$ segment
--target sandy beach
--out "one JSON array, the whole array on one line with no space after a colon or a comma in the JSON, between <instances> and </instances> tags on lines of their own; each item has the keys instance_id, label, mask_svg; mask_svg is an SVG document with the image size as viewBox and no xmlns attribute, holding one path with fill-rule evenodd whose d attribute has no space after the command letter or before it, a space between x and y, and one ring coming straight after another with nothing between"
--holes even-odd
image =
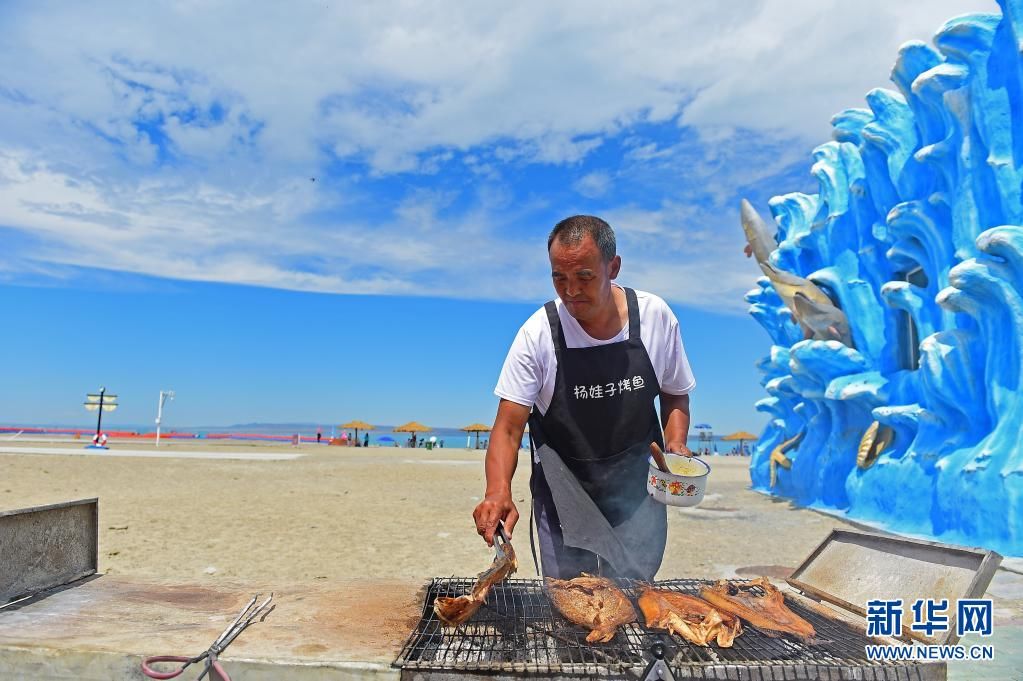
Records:
<instances>
[{"instance_id":1,"label":"sandy beach","mask_svg":"<svg viewBox=\"0 0 1023 681\"><path fill-rule=\"evenodd\" d=\"M483 492L482 452L458 449L349 448L194 441L166 443L157 450L151 442L117 441L110 453L83 457L81 443L2 442L5 449L20 448L25 454L0 454L0 508L11 509L89 497L100 498L100 572L148 578L188 580L335 580L370 576L420 581L434 576L473 575L489 564L490 552L475 533L470 513ZM795 566L839 521L750 492L746 457L715 457L706 500L696 509L669 509L669 545L658 577L712 577L762 573L779 577ZM513 536L521 557L520 576L536 575L529 553L527 524L523 519ZM522 453L515 479L516 501L528 519L528 454ZM204 453L250 457L242 459L204 458ZM293 460L262 460L277 455L302 455ZM37 453L40 449L68 454Z\"/></svg>"},{"instance_id":2,"label":"sandy beach","mask_svg":"<svg viewBox=\"0 0 1023 681\"><path fill-rule=\"evenodd\" d=\"M305 608L290 608L279 616L298 618L264 630L264 641L314 623L319 642L285 646L293 654L326 654L341 646L348 658L392 660L414 621L422 586L434 576L473 576L488 565L493 554L475 533L471 513L483 489L482 451L452 449L352 448L204 441L170 442L158 450L148 441L117 441L109 452L87 452L80 443L30 440L0 440L0 509L13 509L90 497L100 499L99 571L109 576L89 589L116 588L115 606L136 591L148 603L176 602L184 597L200 599L192 607L231 609L214 598L251 589L276 590L285 601L293 591L308 600ZM698 508L669 510L669 542L658 579L682 577L712 578L767 575L778 583L835 527L848 526L840 520L750 491L746 457L712 457L707 496ZM1001 679L1016 666L1023 641L1023 576L1000 570L987 594L995 599L996 661L981 668L963 662L951 665L949 679ZM78 624L89 648L133 651L140 637L152 639L164 630L139 623L122 633L87 619ZM524 519L512 537L520 556L519 577L535 576ZM521 510L528 511L528 452L521 453L514 487ZM333 603L328 610L304 613L314 602ZM261 639L235 644L242 655ZM388 617L363 619L366 611L390 613ZM43 626L43 622L29 619L24 626Z\"/></svg>"}]
</instances>

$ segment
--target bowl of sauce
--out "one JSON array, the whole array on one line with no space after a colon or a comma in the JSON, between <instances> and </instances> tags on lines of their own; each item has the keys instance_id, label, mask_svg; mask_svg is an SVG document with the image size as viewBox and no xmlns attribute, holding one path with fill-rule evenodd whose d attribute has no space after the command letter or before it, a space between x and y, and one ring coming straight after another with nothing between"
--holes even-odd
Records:
<instances>
[{"instance_id":1,"label":"bowl of sauce","mask_svg":"<svg viewBox=\"0 0 1023 681\"><path fill-rule=\"evenodd\" d=\"M695 506L702 501L706 488L707 478L711 470L709 465L700 458L682 456L665 452L664 456L670 472L666 473L658 468L652 457L649 460L647 483L647 492L658 502L672 506Z\"/></svg>"}]
</instances>

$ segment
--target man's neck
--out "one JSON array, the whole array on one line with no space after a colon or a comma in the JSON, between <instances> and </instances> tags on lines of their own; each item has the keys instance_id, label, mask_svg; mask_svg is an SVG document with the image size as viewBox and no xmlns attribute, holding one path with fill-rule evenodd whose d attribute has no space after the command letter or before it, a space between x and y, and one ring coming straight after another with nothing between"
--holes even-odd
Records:
<instances>
[{"instance_id":1,"label":"man's neck","mask_svg":"<svg viewBox=\"0 0 1023 681\"><path fill-rule=\"evenodd\" d=\"M598 340L608 340L618 335L628 322L628 307L624 290L613 284L611 290L611 299L603 312L598 319L585 322L577 320L584 331L591 337Z\"/></svg>"}]
</instances>

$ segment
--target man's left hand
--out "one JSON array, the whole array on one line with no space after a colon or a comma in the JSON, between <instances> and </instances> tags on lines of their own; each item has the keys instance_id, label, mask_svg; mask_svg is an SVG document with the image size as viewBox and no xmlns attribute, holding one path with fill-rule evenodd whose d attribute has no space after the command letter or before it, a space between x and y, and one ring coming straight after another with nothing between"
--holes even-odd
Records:
<instances>
[{"instance_id":1,"label":"man's left hand","mask_svg":"<svg viewBox=\"0 0 1023 681\"><path fill-rule=\"evenodd\" d=\"M685 442L666 442L666 451L686 457L693 457L693 452L686 446Z\"/></svg>"}]
</instances>

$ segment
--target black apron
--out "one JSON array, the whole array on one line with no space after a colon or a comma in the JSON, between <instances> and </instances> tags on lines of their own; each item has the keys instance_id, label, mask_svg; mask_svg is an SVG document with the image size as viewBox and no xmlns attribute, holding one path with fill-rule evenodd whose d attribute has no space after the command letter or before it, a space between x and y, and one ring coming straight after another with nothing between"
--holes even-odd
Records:
<instances>
[{"instance_id":1,"label":"black apron","mask_svg":"<svg viewBox=\"0 0 1023 681\"><path fill-rule=\"evenodd\" d=\"M542 417L534 406L529 418L530 438L533 450L531 488L544 575L565 579L575 577L582 571L651 581L660 565L666 541L666 507L650 498L646 490L650 442L665 446L655 406L660 385L640 336L640 321L635 291L625 288L629 317L629 337L624 341L592 347L567 348L555 302L545 304L558 363L552 402Z\"/></svg>"}]
</instances>

